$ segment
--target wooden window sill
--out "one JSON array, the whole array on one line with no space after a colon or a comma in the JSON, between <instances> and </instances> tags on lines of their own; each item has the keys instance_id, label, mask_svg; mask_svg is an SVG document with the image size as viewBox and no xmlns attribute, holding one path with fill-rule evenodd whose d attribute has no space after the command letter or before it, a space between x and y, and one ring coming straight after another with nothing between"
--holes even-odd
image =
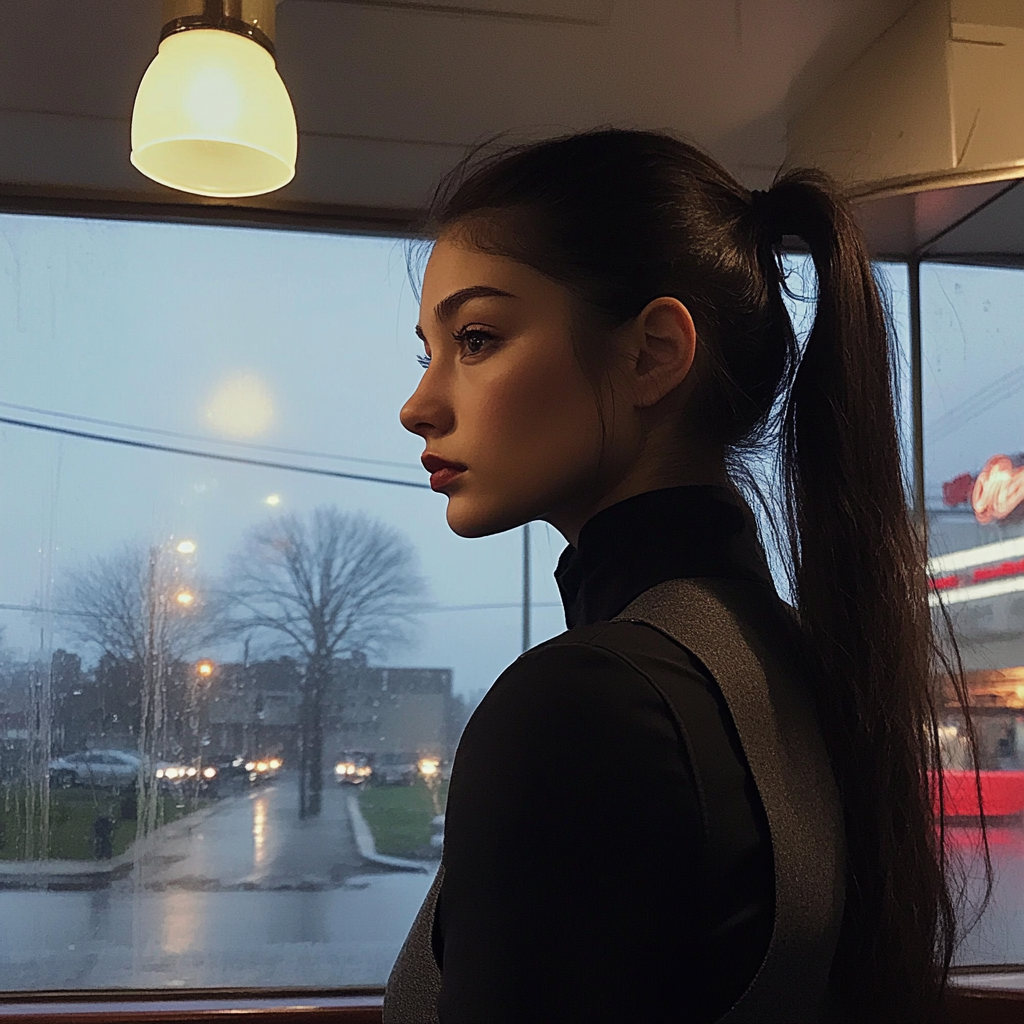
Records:
<instances>
[{"instance_id":1,"label":"wooden window sill","mask_svg":"<svg viewBox=\"0 0 1024 1024\"><path fill-rule=\"evenodd\" d=\"M43 993L8 995L0 1008L0 1019L6 1024L120 1024L124 1022L155 1022L170 1024L230 1020L232 1024L310 1024L320 1021L342 1024L380 1024L383 993L381 988L330 993L226 991L181 993L167 992L92 992L79 994Z\"/></svg>"},{"instance_id":2,"label":"wooden window sill","mask_svg":"<svg viewBox=\"0 0 1024 1024\"><path fill-rule=\"evenodd\" d=\"M381 1024L382 990L374 989L331 993L282 992L278 993L229 992L219 991L214 993L120 992L85 993L74 996L50 993L9 996L0 1007L2 1024L126 1024L130 1022L158 1022L164 1024L229 1021L233 1024L313 1024L320 1021L335 1024ZM1024 1018L1024 990L1003 990L993 987L970 987L959 985L951 989L941 1024L1019 1024Z\"/></svg>"}]
</instances>

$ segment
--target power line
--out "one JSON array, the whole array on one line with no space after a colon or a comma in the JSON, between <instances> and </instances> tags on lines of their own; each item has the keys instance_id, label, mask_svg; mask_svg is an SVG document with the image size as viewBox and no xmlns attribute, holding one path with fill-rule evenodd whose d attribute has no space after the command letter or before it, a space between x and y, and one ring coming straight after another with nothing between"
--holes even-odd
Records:
<instances>
[{"instance_id":1,"label":"power line","mask_svg":"<svg viewBox=\"0 0 1024 1024\"><path fill-rule=\"evenodd\" d=\"M0 407L33 414L125 430L204 443L212 443L251 450L308 457L418 470L420 466L416 464L292 448L223 439L122 422L0 401Z\"/></svg>"},{"instance_id":2,"label":"power line","mask_svg":"<svg viewBox=\"0 0 1024 1024\"><path fill-rule=\"evenodd\" d=\"M203 451L117 437L0 416L0 423L54 434L144 450L155 451L244 465L306 474L423 489L429 489L429 484L304 466Z\"/></svg>"},{"instance_id":3,"label":"power line","mask_svg":"<svg viewBox=\"0 0 1024 1024\"><path fill-rule=\"evenodd\" d=\"M440 605L427 607L414 611L413 614L422 614L490 610L502 610L521 609L522 602L509 602L462 605ZM60 609L48 609L42 606L22 604L0 603L0 611L18 611L42 614L46 613L58 616L101 618L101 613ZM560 602L533 602L530 607L535 608L561 607Z\"/></svg>"},{"instance_id":4,"label":"power line","mask_svg":"<svg viewBox=\"0 0 1024 1024\"><path fill-rule=\"evenodd\" d=\"M440 612L453 612L487 610L498 610L521 609L524 605L520 601L508 603L493 603L465 605L434 606L419 610L414 614L424 614ZM534 608L562 607L561 602L531 602L529 607Z\"/></svg>"},{"instance_id":5,"label":"power line","mask_svg":"<svg viewBox=\"0 0 1024 1024\"><path fill-rule=\"evenodd\" d=\"M931 441L939 440L951 434L967 422L975 418L1018 392L1024 385L1024 367L1016 367L975 392L931 422L927 433Z\"/></svg>"},{"instance_id":6,"label":"power line","mask_svg":"<svg viewBox=\"0 0 1024 1024\"><path fill-rule=\"evenodd\" d=\"M99 613L93 612L63 610L55 609L47 609L40 606L19 604L0 603L0 611L18 611L36 613L47 613L59 616L64 616L98 618L104 617Z\"/></svg>"}]
</instances>

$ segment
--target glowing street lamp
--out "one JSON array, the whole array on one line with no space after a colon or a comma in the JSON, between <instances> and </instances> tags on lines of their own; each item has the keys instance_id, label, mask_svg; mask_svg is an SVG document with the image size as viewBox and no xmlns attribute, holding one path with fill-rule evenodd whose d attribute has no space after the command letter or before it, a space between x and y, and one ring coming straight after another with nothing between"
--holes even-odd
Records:
<instances>
[{"instance_id":1,"label":"glowing street lamp","mask_svg":"<svg viewBox=\"0 0 1024 1024\"><path fill-rule=\"evenodd\" d=\"M212 676L214 669L214 665L212 661L204 659L196 664L196 671L199 676L204 678L208 678Z\"/></svg>"},{"instance_id":2,"label":"glowing street lamp","mask_svg":"<svg viewBox=\"0 0 1024 1024\"><path fill-rule=\"evenodd\" d=\"M188 590L182 590L177 593L175 597L176 602L183 607L187 608L191 606L195 599L194 595Z\"/></svg>"},{"instance_id":3,"label":"glowing street lamp","mask_svg":"<svg viewBox=\"0 0 1024 1024\"><path fill-rule=\"evenodd\" d=\"M192 540L183 540L177 545L176 550L179 554L187 555L195 553L197 546Z\"/></svg>"},{"instance_id":4,"label":"glowing street lamp","mask_svg":"<svg viewBox=\"0 0 1024 1024\"><path fill-rule=\"evenodd\" d=\"M267 496L264 500L268 506L275 507L281 503L281 498L279 494L274 493Z\"/></svg>"}]
</instances>

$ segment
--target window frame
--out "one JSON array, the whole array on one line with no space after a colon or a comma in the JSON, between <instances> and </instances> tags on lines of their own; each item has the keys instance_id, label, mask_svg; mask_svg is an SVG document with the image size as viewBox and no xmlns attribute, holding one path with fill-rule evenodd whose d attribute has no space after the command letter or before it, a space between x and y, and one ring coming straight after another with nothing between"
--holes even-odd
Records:
<instances>
[{"instance_id":1,"label":"window frame","mask_svg":"<svg viewBox=\"0 0 1024 1024\"><path fill-rule=\"evenodd\" d=\"M95 1024L120 1021L203 1022L229 1018L234 1024L339 1021L345 1024L381 1024L384 986L364 986L338 989L287 989L233 988L174 990L109 989L48 992L4 992L0 1018L27 1024L44 1020L51 1024ZM73 190L0 183L0 213L271 229L320 234L366 235L414 239L421 236L422 210L369 208L292 202L265 197L239 204L166 192L154 193L81 189ZM1018 1022L1024 1013L1024 989L999 988L998 977L1024 973L1024 964L956 970L940 1020L953 1024ZM924 520L920 272L922 263L933 262L1022 268L1021 260L929 258L922 249L908 256L876 255L878 261L907 264L909 286L913 455L915 508ZM986 984L972 986L968 979L985 975ZM792 247L793 254L806 253L802 247Z\"/></svg>"}]
</instances>

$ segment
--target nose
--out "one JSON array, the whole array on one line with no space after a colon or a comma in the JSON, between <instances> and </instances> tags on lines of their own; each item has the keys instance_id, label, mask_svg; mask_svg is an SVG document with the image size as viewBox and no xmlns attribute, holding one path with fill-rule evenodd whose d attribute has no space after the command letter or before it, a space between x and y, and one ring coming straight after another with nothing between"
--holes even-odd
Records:
<instances>
[{"instance_id":1,"label":"nose","mask_svg":"<svg viewBox=\"0 0 1024 1024\"><path fill-rule=\"evenodd\" d=\"M454 425L454 413L450 399L445 393L437 374L432 374L429 368L424 374L417 388L400 410L400 421L405 429L425 439L435 438L450 433Z\"/></svg>"}]
</instances>

